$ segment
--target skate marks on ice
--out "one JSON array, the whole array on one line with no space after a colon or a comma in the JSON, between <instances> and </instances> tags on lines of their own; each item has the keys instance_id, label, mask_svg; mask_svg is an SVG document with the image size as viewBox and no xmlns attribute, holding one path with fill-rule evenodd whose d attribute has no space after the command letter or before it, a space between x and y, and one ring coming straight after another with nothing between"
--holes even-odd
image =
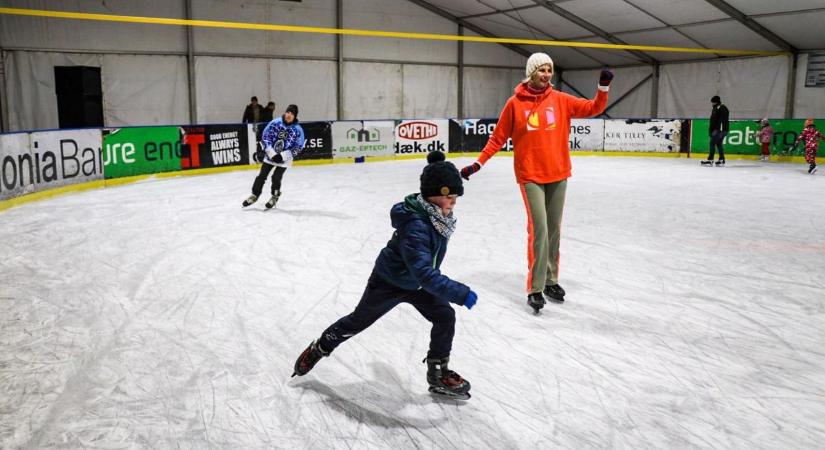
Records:
<instances>
[{"instance_id":1,"label":"skate marks on ice","mask_svg":"<svg viewBox=\"0 0 825 450\"><path fill-rule=\"evenodd\" d=\"M479 408L469 404L475 400L465 401L438 396L429 393L422 373L420 382L404 383L394 368L384 363L369 363L372 373L362 381L339 384L333 384L313 377L313 372L287 385L302 392L294 407L299 409L304 421L311 417L319 422L313 428L318 434L318 440L326 440L330 444L332 435L337 436L336 440L347 442L347 447L379 444L384 448L405 448L413 444L418 448L460 449L465 448L520 448L519 439L511 435L490 417L482 418ZM494 402L482 408L501 408ZM356 424L361 431L354 432L349 428ZM400 430L387 433L390 428Z\"/></svg>"},{"instance_id":2,"label":"skate marks on ice","mask_svg":"<svg viewBox=\"0 0 825 450\"><path fill-rule=\"evenodd\" d=\"M353 220L355 217L351 215L330 210L308 209L289 209L288 207L276 206L271 208L249 206L241 210L244 212L275 213L275 212L297 217L318 218L327 218L339 220Z\"/></svg>"}]
</instances>

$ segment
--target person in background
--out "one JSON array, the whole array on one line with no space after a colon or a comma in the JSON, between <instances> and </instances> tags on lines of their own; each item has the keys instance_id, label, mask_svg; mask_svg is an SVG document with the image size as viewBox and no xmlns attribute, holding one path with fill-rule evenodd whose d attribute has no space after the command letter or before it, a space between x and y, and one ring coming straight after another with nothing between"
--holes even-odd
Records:
<instances>
[{"instance_id":1,"label":"person in background","mask_svg":"<svg viewBox=\"0 0 825 450\"><path fill-rule=\"evenodd\" d=\"M769 120L767 118L763 118L760 123L760 129L755 133L757 138L761 145L761 152L760 161L770 161L770 149L769 147L772 140L773 133L773 129L770 124Z\"/></svg>"},{"instance_id":2,"label":"person in background","mask_svg":"<svg viewBox=\"0 0 825 450\"><path fill-rule=\"evenodd\" d=\"M546 53L533 53L527 61L524 80L515 87L514 95L509 98L501 113L496 127L476 162L463 168L460 173L466 179L480 170L487 161L500 150L508 138L512 138L515 174L527 212L528 252L527 302L537 315L545 304L543 293L553 301L562 303L567 292L558 284L560 231L568 179L571 175L571 162L568 138L571 118L590 117L603 112L607 104L609 87L614 75L608 68L601 71L595 97L591 99L580 98L555 90L552 85L553 60Z\"/></svg>"},{"instance_id":3,"label":"person in background","mask_svg":"<svg viewBox=\"0 0 825 450\"><path fill-rule=\"evenodd\" d=\"M274 111L276 106L275 102L269 101L263 111L263 114L261 120L262 122L269 123L274 117Z\"/></svg>"},{"instance_id":4,"label":"person in background","mask_svg":"<svg viewBox=\"0 0 825 450\"><path fill-rule=\"evenodd\" d=\"M256 96L252 96L250 100L250 104L247 105L244 111L242 118L242 123L257 123L261 121L264 114L264 108L259 104Z\"/></svg>"},{"instance_id":5,"label":"person in background","mask_svg":"<svg viewBox=\"0 0 825 450\"><path fill-rule=\"evenodd\" d=\"M711 98L712 110L709 121L709 142L710 146L708 159L700 162L703 165L712 165L716 150L718 150L718 159L714 165L721 166L725 164L725 158L723 144L724 139L729 131L729 110L721 101L720 96L716 95Z\"/></svg>"},{"instance_id":6,"label":"person in background","mask_svg":"<svg viewBox=\"0 0 825 450\"><path fill-rule=\"evenodd\" d=\"M794 147L798 144L800 140L804 140L805 150L805 160L809 165L808 174L814 174L817 170L817 166L815 161L816 153L818 148L819 140L825 141L825 136L815 126L813 118L808 118L805 122L803 130L794 143Z\"/></svg>"},{"instance_id":7,"label":"person in background","mask_svg":"<svg viewBox=\"0 0 825 450\"><path fill-rule=\"evenodd\" d=\"M298 123L298 106L290 103L283 116L273 120L267 125L262 134L262 141L265 155L263 159L261 169L252 186L252 194L241 205L246 207L256 202L262 191L268 175L275 168L272 176L271 197L265 205L267 209L274 207L281 195L281 181L284 173L291 164L294 157L303 150L305 141L303 128Z\"/></svg>"},{"instance_id":8,"label":"person in background","mask_svg":"<svg viewBox=\"0 0 825 450\"><path fill-rule=\"evenodd\" d=\"M366 329L388 312L401 303L408 303L432 324L429 348L426 358L429 389L434 394L460 399L469 399L470 383L448 367L455 330L455 311L450 303L472 308L477 303L477 296L469 287L446 276L440 270L450 238L455 229L456 221L453 211L458 197L463 194L463 184L459 172L452 163L446 161L443 153L435 151L427 155L428 164L420 175L420 191L409 195L391 208L390 215L394 231L391 238L379 254L362 296L354 310L331 325L302 352L295 363L293 376L305 376L322 357L326 357L341 344Z\"/></svg>"}]
</instances>

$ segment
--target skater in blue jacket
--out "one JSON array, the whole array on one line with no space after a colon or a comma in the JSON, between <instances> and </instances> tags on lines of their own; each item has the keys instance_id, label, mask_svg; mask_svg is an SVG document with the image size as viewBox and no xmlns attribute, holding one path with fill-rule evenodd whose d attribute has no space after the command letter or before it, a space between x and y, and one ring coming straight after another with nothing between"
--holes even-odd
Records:
<instances>
[{"instance_id":1,"label":"skater in blue jacket","mask_svg":"<svg viewBox=\"0 0 825 450\"><path fill-rule=\"evenodd\" d=\"M298 105L290 104L282 116L269 122L262 133L263 154L260 159L262 165L258 175L253 183L251 195L243 201L242 206L246 207L256 202L261 194L268 175L274 169L272 176L271 197L264 206L268 209L274 207L281 195L281 182L284 173L291 164L293 159L303 150L305 142L304 132L298 120Z\"/></svg>"},{"instance_id":2,"label":"skater in blue jacket","mask_svg":"<svg viewBox=\"0 0 825 450\"><path fill-rule=\"evenodd\" d=\"M428 155L428 163L420 177L420 193L414 193L392 207L390 214L395 231L386 246L380 252L361 299L353 312L341 318L330 326L301 353L294 366L294 375L304 376L322 357L327 356L339 345L370 326L378 319L400 303L410 303L432 324L430 344L426 359L428 368L427 377L431 392L456 398L469 398L470 383L454 371L447 369L455 327L455 312L450 302L472 309L478 296L467 286L443 275L439 269L445 255L449 238L455 229L456 221L452 211L459 196L463 194L462 180L458 171L452 163L446 162L442 152L433 152Z\"/></svg>"}]
</instances>

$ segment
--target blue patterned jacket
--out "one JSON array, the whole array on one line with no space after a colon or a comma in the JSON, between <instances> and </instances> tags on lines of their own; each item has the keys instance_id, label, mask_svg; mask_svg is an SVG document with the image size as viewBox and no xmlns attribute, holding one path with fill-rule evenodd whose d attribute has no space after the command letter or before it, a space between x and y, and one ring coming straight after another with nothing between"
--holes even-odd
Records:
<instances>
[{"instance_id":1,"label":"blue patterned jacket","mask_svg":"<svg viewBox=\"0 0 825 450\"><path fill-rule=\"evenodd\" d=\"M275 147L277 140L283 140L284 144L281 154L285 163L290 161L303 150L305 142L304 132L297 119L288 125L284 123L282 118L280 117L269 122L262 133L262 140L264 148ZM263 161L274 166L275 163L267 156Z\"/></svg>"}]
</instances>

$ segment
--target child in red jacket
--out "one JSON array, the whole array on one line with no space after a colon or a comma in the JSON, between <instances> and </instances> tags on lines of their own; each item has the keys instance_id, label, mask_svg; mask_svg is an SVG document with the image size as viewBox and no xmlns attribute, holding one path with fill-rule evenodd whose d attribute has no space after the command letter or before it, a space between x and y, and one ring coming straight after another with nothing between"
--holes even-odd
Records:
<instances>
[{"instance_id":1,"label":"child in red jacket","mask_svg":"<svg viewBox=\"0 0 825 450\"><path fill-rule=\"evenodd\" d=\"M816 127L812 118L808 118L805 122L805 126L802 132L795 141L794 145L798 144L799 140L804 140L805 144L805 159L809 166L808 174L815 174L817 167L815 160L819 140L825 141L825 137Z\"/></svg>"}]
</instances>

